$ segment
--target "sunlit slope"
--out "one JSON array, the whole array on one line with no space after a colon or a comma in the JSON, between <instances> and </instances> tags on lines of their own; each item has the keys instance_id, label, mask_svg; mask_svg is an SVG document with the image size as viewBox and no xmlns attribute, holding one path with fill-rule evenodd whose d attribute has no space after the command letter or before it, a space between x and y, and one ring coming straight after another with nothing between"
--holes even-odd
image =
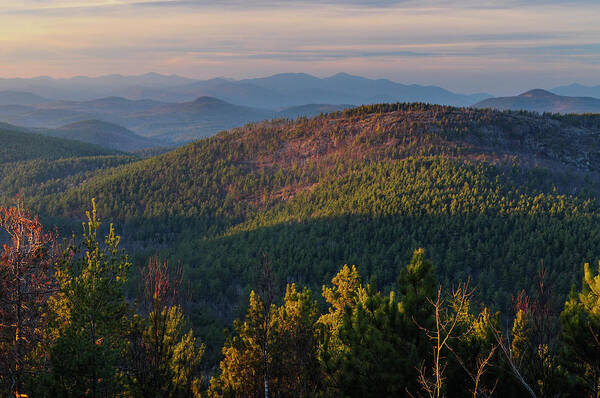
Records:
<instances>
[{"instance_id":1,"label":"sunlit slope","mask_svg":"<svg viewBox=\"0 0 600 398\"><path fill-rule=\"evenodd\" d=\"M281 281L301 281L317 289L344 263L356 263L365 275L377 276L380 285L389 286L416 247L425 247L437 265L440 278L451 283L471 276L485 299L499 306L509 306L513 295L530 284L542 261L556 289L565 294L580 277L581 262L599 259L600 212L595 199L599 166L598 120L593 117L558 117L412 104L394 104L359 108L312 119L284 120L249 125L197 142L161 156L114 168L69 191L35 203L42 213L74 217L96 196L103 218L117 221L127 243L142 242L152 247L161 247L187 265L196 301L207 319L232 317L238 298L255 283L255 271L266 254Z\"/></svg>"}]
</instances>

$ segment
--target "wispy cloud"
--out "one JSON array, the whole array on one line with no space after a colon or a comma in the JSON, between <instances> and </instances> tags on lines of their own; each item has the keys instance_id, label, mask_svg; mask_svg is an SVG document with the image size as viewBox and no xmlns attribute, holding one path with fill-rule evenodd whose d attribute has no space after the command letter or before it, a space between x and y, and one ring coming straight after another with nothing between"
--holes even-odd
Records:
<instances>
[{"instance_id":1,"label":"wispy cloud","mask_svg":"<svg viewBox=\"0 0 600 398\"><path fill-rule=\"evenodd\" d=\"M304 71L323 76L343 70L372 77L388 77L399 81L441 85L460 91L489 91L502 92L520 89L523 84L549 87L577 80L589 84L599 84L600 27L597 21L600 5L597 0L481 0L477 1L437 0L181 0L0 0L0 76L47 75L65 76L86 74L158 72L177 73L202 78L225 75L236 77L253 76L286 71Z\"/></svg>"}]
</instances>

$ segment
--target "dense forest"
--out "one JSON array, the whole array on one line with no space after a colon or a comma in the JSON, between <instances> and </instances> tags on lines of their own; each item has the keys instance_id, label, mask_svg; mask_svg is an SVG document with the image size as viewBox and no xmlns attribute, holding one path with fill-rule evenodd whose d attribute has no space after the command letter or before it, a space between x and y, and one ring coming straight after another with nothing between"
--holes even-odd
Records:
<instances>
[{"instance_id":1,"label":"dense forest","mask_svg":"<svg viewBox=\"0 0 600 398\"><path fill-rule=\"evenodd\" d=\"M92 197L96 198L99 213L119 230L131 262L140 265L157 252L180 272L186 290L180 307L205 348L201 367L206 376L201 383L199 373L186 379L186 388L207 389L214 396L264 396L264 379L271 379L272 396L297 396L290 391L303 391L302 396L386 396L449 396L501 394L547 396L594 396L598 382L597 311L594 306L594 271L584 272L584 263L596 264L600 258L600 208L597 200L600 157L600 116L556 115L469 109L422 104L384 104L360 107L317 117L250 124L154 157L79 151L55 156L28 155L0 164L1 202L8 206L18 194L49 229L56 225L61 236L77 235ZM121 291L129 308L147 277L133 271ZM335 284L354 277L352 297L339 304ZM432 333L452 326L451 337L436 350ZM147 320L151 312L135 307L120 314L131 323L132 314ZM127 358L120 350L113 368L127 376ZM410 293L407 280L428 285ZM118 387L134 395L123 378ZM303 381L311 379L316 385L305 387ZM437 301L437 284L444 286ZM421 248L436 268L428 265ZM274 351L265 355L265 343ZM588 350L578 346L585 339Z\"/></svg>"},{"instance_id":2,"label":"dense forest","mask_svg":"<svg viewBox=\"0 0 600 398\"><path fill-rule=\"evenodd\" d=\"M101 223L93 200L81 235L57 244L56 234L49 232L18 202L15 207L0 207L0 224L7 237L0 260L0 391L4 396L75 397L342 397L486 397L507 395L513 397L597 397L600 391L600 266L597 273L586 262L581 288L573 288L558 317L550 303L552 296L543 266L536 277L536 288L530 297L523 291L516 299L511 314L494 312L477 300L477 293L468 280L446 289L437 283L434 266L423 249L415 250L408 265L400 267L394 287L386 293L379 290L375 278L365 283L356 267L342 266L328 284L321 286L326 308L320 310L316 295L310 289L289 282L281 293L269 259L264 257L243 318L235 321L222 347L220 364L207 375L202 363L206 346L196 338L186 318L184 276L180 267L174 267L155 256L138 272L140 289L133 301L126 293L126 285L133 268L128 256L119 247L120 239L111 223L103 240L99 232Z\"/></svg>"},{"instance_id":3,"label":"dense forest","mask_svg":"<svg viewBox=\"0 0 600 398\"><path fill-rule=\"evenodd\" d=\"M0 137L2 144L0 151L0 164L36 159L40 159L53 160L70 157L108 155L115 152L94 145L74 141L51 137L46 137L41 135L14 130L9 127L0 126Z\"/></svg>"}]
</instances>

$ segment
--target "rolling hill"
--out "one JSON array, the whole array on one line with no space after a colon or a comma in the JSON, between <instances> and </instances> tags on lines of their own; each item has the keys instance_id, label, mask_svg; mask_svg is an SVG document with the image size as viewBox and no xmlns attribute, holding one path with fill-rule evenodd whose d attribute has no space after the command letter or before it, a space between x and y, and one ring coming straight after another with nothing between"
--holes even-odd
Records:
<instances>
[{"instance_id":1,"label":"rolling hill","mask_svg":"<svg viewBox=\"0 0 600 398\"><path fill-rule=\"evenodd\" d=\"M340 73L326 78L321 78L301 73L285 73L262 78L239 80L214 79L158 90L124 94L133 98L144 98L136 96L143 95L150 98L172 101L188 100L200 96L212 96L239 105L274 109L316 103L341 104L352 104L356 105L387 101L421 101L431 103L458 105L469 105L491 96L486 94L467 95L454 93L439 87L401 84L385 79L369 79L344 73Z\"/></svg>"},{"instance_id":2,"label":"rolling hill","mask_svg":"<svg viewBox=\"0 0 600 398\"><path fill-rule=\"evenodd\" d=\"M71 140L45 136L40 134L28 133L21 130L14 130L4 127L0 127L0 141L2 144L0 147L0 163L7 163L35 159L54 160L75 157L90 156L113 155L115 151L102 148L98 146Z\"/></svg>"},{"instance_id":3,"label":"rolling hill","mask_svg":"<svg viewBox=\"0 0 600 398\"><path fill-rule=\"evenodd\" d=\"M380 287L389 288L415 248L424 246L436 264L439 281L448 286L471 277L480 297L494 308L507 309L521 289L529 289L542 261L556 295L554 305L561 306L572 284L579 282L582 262L600 260L600 206L596 198L600 188L600 118L596 116L554 115L457 108L419 104L391 104L360 107L314 118L255 123L207 138L162 155L109 168L56 194L28 197L34 210L71 230L95 196L102 218L114 221L123 236L123 243L141 259L160 248L163 254L184 265L192 288L193 320L204 340L221 339L219 331L243 311L248 291L256 284L257 271L265 255L271 263L278 282L299 282L317 291L345 263L358 265L365 278L376 277Z\"/></svg>"},{"instance_id":4,"label":"rolling hill","mask_svg":"<svg viewBox=\"0 0 600 398\"><path fill-rule=\"evenodd\" d=\"M133 114L128 123L132 124L137 131L143 131L144 135L174 142L189 141L212 135L219 131L243 125L249 122L258 121L273 118L277 113L270 111L234 105L211 97L201 97L191 102L172 104L166 104L154 107L144 112Z\"/></svg>"},{"instance_id":5,"label":"rolling hill","mask_svg":"<svg viewBox=\"0 0 600 398\"><path fill-rule=\"evenodd\" d=\"M52 98L69 101L85 101L108 96L118 96L120 92L139 87L151 88L155 89L182 85L191 83L196 80L173 75L161 75L154 73L148 73L143 75L133 76L124 76L117 74L107 75L95 77L77 76L70 78L53 78L45 76L30 78L0 78L0 90L24 91L34 93L43 97Z\"/></svg>"},{"instance_id":6,"label":"rolling hill","mask_svg":"<svg viewBox=\"0 0 600 398\"><path fill-rule=\"evenodd\" d=\"M489 108L501 110L523 110L535 112L568 113L600 113L600 99L588 97L570 97L557 95L545 90L535 89L513 97L505 97L491 98L481 101L473 106L477 108Z\"/></svg>"},{"instance_id":7,"label":"rolling hill","mask_svg":"<svg viewBox=\"0 0 600 398\"><path fill-rule=\"evenodd\" d=\"M110 149L126 152L133 152L166 145L159 141L150 139L140 136L121 126L97 120L89 120L74 123L52 130L45 131L46 135L89 143Z\"/></svg>"},{"instance_id":8,"label":"rolling hill","mask_svg":"<svg viewBox=\"0 0 600 398\"><path fill-rule=\"evenodd\" d=\"M25 129L0 123L0 141L2 145L0 149L0 204L12 203L17 195L27 198L54 196L69 190L89 180L94 176L119 165L130 163L140 158L132 156L121 154L107 148L78 141L54 137L33 133Z\"/></svg>"}]
</instances>

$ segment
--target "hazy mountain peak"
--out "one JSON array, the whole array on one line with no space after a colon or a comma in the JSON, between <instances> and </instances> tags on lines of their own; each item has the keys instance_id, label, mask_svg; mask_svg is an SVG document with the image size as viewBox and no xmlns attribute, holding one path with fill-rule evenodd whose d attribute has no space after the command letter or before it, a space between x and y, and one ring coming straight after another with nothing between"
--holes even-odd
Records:
<instances>
[{"instance_id":1,"label":"hazy mountain peak","mask_svg":"<svg viewBox=\"0 0 600 398\"><path fill-rule=\"evenodd\" d=\"M557 95L548 91L540 89L534 89L514 97L502 97L492 98L481 101L473 106L477 108L490 108L502 110L523 110L535 112L570 113L600 113L600 99L589 97L577 97Z\"/></svg>"},{"instance_id":2,"label":"hazy mountain peak","mask_svg":"<svg viewBox=\"0 0 600 398\"><path fill-rule=\"evenodd\" d=\"M553 98L558 97L557 95L550 92L546 90L540 89L534 89L529 91L528 91L519 95L519 97L540 98Z\"/></svg>"},{"instance_id":3,"label":"hazy mountain peak","mask_svg":"<svg viewBox=\"0 0 600 398\"><path fill-rule=\"evenodd\" d=\"M338 73L333 75L326 79L329 79L342 80L347 79L359 79L363 80L367 78L365 78L349 74L345 72L340 72Z\"/></svg>"},{"instance_id":4,"label":"hazy mountain peak","mask_svg":"<svg viewBox=\"0 0 600 398\"><path fill-rule=\"evenodd\" d=\"M97 127L110 128L114 128L122 130L126 130L125 128L116 124L96 119L89 119L91 120L86 120L74 122L63 126L58 129L63 130L85 128Z\"/></svg>"},{"instance_id":5,"label":"hazy mountain peak","mask_svg":"<svg viewBox=\"0 0 600 398\"><path fill-rule=\"evenodd\" d=\"M589 86L578 83L571 83L573 84L553 88L551 91L559 95L575 96L580 97L591 97L600 98L600 85L594 86Z\"/></svg>"},{"instance_id":6,"label":"hazy mountain peak","mask_svg":"<svg viewBox=\"0 0 600 398\"><path fill-rule=\"evenodd\" d=\"M133 151L155 147L162 144L158 142L138 135L132 131L122 126L112 123L95 119L75 122L47 132L48 135L94 144L102 147L124 151Z\"/></svg>"},{"instance_id":7,"label":"hazy mountain peak","mask_svg":"<svg viewBox=\"0 0 600 398\"><path fill-rule=\"evenodd\" d=\"M193 100L194 104L202 105L213 104L226 104L228 103L217 98L209 96L201 96L194 101Z\"/></svg>"}]
</instances>

